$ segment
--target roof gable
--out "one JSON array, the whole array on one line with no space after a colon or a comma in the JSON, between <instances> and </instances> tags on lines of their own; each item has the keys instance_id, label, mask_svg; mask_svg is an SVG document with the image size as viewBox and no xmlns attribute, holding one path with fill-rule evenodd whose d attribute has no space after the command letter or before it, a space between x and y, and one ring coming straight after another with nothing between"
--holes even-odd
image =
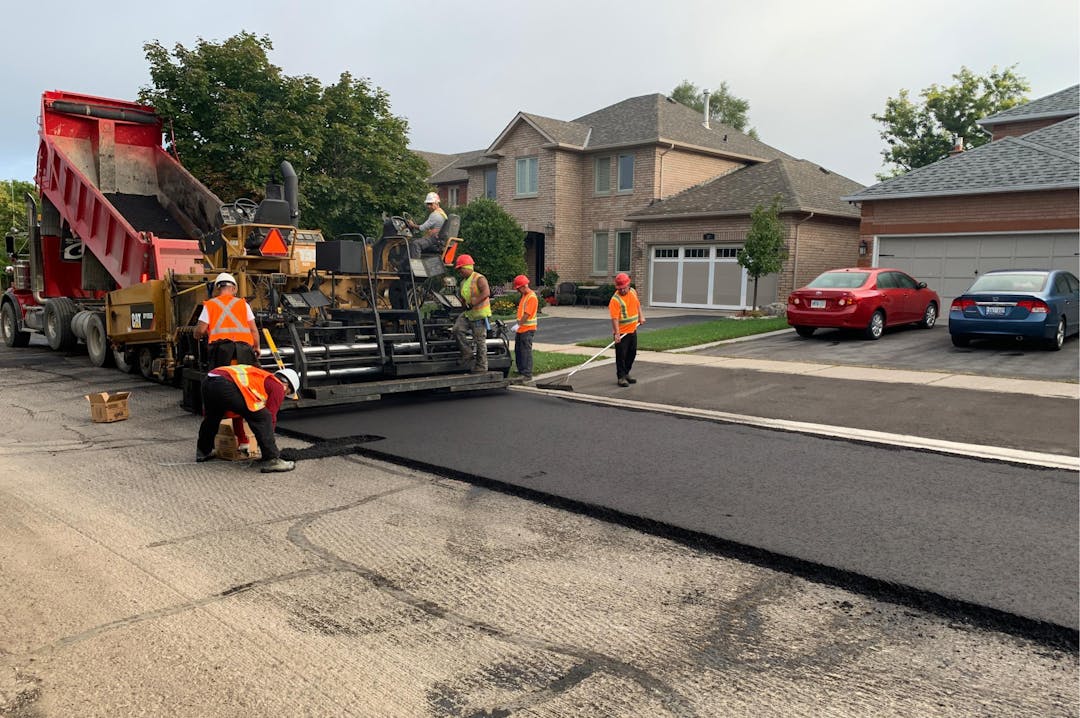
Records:
<instances>
[{"instance_id":1,"label":"roof gable","mask_svg":"<svg viewBox=\"0 0 1080 718\"><path fill-rule=\"evenodd\" d=\"M698 215L749 215L757 205L769 205L775 196L780 196L782 212L801 211L857 219L860 212L841 198L862 188L861 184L805 160L798 160L784 157L766 163L746 166L627 215L630 220L661 219L673 216Z\"/></svg>"},{"instance_id":2,"label":"roof gable","mask_svg":"<svg viewBox=\"0 0 1080 718\"><path fill-rule=\"evenodd\" d=\"M1007 137L949 157L872 186L847 198L852 201L930 196L939 196L1080 188L1080 117L1073 117L1048 127L1017 137Z\"/></svg>"}]
</instances>

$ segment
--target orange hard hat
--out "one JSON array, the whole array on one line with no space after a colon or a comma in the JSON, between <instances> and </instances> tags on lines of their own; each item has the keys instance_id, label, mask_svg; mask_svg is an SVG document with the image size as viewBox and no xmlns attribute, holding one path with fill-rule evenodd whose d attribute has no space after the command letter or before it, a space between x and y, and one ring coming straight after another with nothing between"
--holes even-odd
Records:
<instances>
[{"instance_id":1,"label":"orange hard hat","mask_svg":"<svg viewBox=\"0 0 1080 718\"><path fill-rule=\"evenodd\" d=\"M455 264L455 269L460 268L467 265L474 265L474 260L470 255L466 254L462 254L456 259Z\"/></svg>"},{"instance_id":2,"label":"orange hard hat","mask_svg":"<svg viewBox=\"0 0 1080 718\"><path fill-rule=\"evenodd\" d=\"M629 286L631 281L629 276L625 273L620 273L615 276L614 281L615 286L618 288Z\"/></svg>"},{"instance_id":3,"label":"orange hard hat","mask_svg":"<svg viewBox=\"0 0 1080 718\"><path fill-rule=\"evenodd\" d=\"M524 275L517 275L513 280L513 285L514 289L518 289L525 286L529 285L529 279Z\"/></svg>"}]
</instances>

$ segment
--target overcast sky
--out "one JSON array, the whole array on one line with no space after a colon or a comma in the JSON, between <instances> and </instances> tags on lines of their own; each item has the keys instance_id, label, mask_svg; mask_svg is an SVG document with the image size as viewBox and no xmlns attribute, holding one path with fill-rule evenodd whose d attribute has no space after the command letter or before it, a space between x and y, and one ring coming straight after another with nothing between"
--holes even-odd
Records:
<instances>
[{"instance_id":1,"label":"overcast sky","mask_svg":"<svg viewBox=\"0 0 1080 718\"><path fill-rule=\"evenodd\" d=\"M269 59L289 75L311 75L328 85L346 70L388 91L395 113L408 119L412 148L447 153L487 148L519 110L567 121L630 97L669 91L683 79L712 88L726 80L732 92L750 102L750 120L764 142L868 185L881 168L879 125L869 117L903 87L915 94L932 83L947 84L962 65L978 73L1014 64L1030 83L1032 100L1079 82L1080 3L1075 0L991 0L963 3L917 0L901 3L872 0L765 0L734 2L719 0L549 0L545 2L480 0L458 2L333 0L299 2L195 0L163 5L119 0L104 4L58 0L45 4L21 1L5 7L4 66L0 112L0 179L33 179L41 91L52 88L131 100L150 79L142 45L155 39L170 49L178 43L192 49L198 38L219 41L243 31L271 37L274 47Z\"/></svg>"}]
</instances>

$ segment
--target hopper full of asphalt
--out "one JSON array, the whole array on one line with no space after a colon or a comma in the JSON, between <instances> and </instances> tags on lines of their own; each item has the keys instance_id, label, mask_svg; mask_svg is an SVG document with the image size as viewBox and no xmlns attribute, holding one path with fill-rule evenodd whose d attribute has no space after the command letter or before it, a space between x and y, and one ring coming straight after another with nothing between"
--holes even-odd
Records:
<instances>
[{"instance_id":1,"label":"hopper full of asphalt","mask_svg":"<svg viewBox=\"0 0 1080 718\"><path fill-rule=\"evenodd\" d=\"M312 439L330 440L367 434L385 438L365 446L393 460L441 468L452 473L646 520L739 545L1008 614L1076 630L1078 623L1078 582L1075 553L1078 537L1078 484L1074 472L1031 468L890 447L874 446L786 432L578 403L550 396L513 392L484 396L428 401L405 399L333 412L283 414L278 428Z\"/></svg>"}]
</instances>

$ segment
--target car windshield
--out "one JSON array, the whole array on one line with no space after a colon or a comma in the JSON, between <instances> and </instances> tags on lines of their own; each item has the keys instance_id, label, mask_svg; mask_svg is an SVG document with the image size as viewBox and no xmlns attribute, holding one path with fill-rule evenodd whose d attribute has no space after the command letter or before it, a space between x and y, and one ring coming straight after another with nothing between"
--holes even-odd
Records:
<instances>
[{"instance_id":1,"label":"car windshield","mask_svg":"<svg viewBox=\"0 0 1080 718\"><path fill-rule=\"evenodd\" d=\"M972 285L968 292L1041 292L1045 286L1048 274L1043 272L1036 273L1032 272L1018 272L1014 273L994 273L981 275Z\"/></svg>"},{"instance_id":2,"label":"car windshield","mask_svg":"<svg viewBox=\"0 0 1080 718\"><path fill-rule=\"evenodd\" d=\"M807 286L809 288L826 288L849 289L861 287L866 281L869 275L869 272L826 272L810 282Z\"/></svg>"}]
</instances>

